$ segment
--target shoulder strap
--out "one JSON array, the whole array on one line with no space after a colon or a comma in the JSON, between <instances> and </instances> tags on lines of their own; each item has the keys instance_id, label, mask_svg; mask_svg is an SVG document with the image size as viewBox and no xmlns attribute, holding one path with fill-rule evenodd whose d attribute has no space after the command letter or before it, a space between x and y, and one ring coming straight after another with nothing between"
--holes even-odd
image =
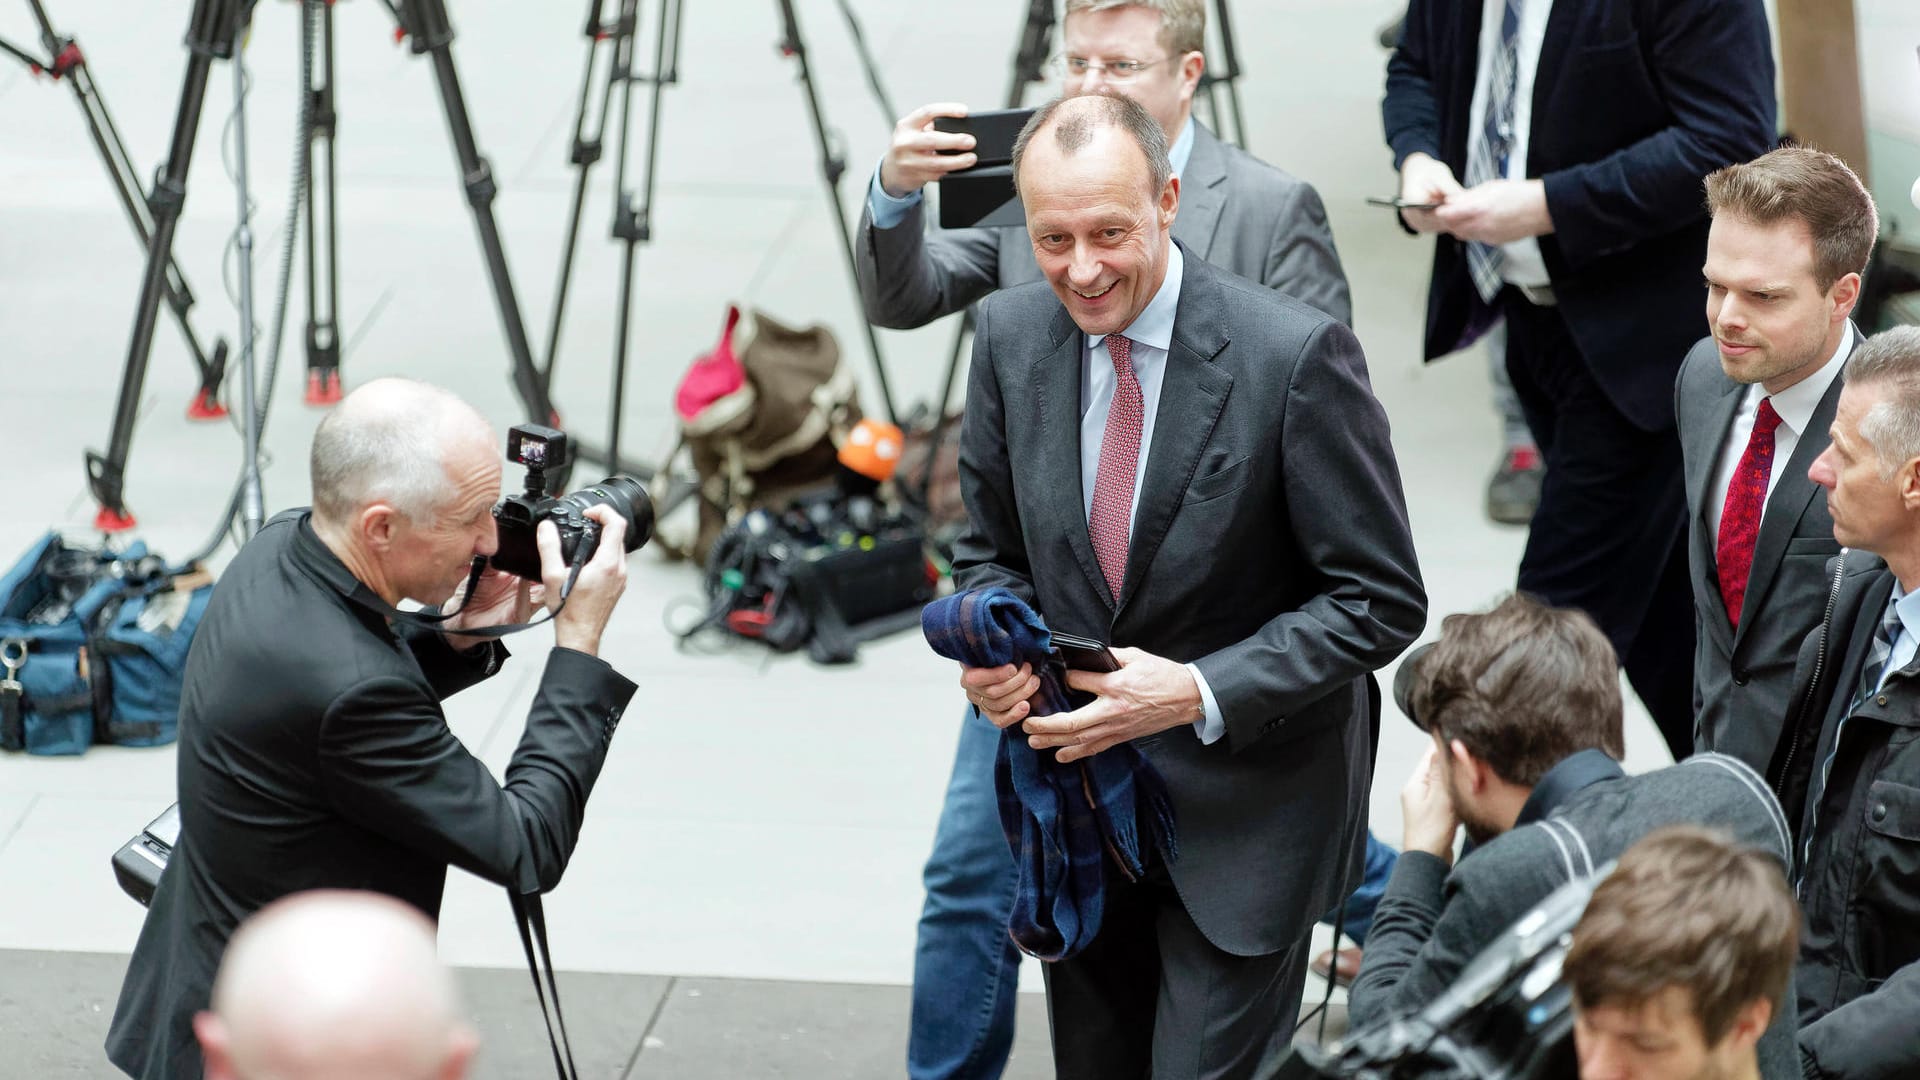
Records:
<instances>
[{"instance_id":1,"label":"shoulder strap","mask_svg":"<svg viewBox=\"0 0 1920 1080\"><path fill-rule=\"evenodd\" d=\"M542 900L538 893L520 894L509 887L508 892L538 998L547 1027L558 1080L578 1080L580 1075L574 1060L561 1009L559 993L549 950ZM538 960L535 951L536 940L538 944Z\"/></svg>"},{"instance_id":2,"label":"shoulder strap","mask_svg":"<svg viewBox=\"0 0 1920 1080\"><path fill-rule=\"evenodd\" d=\"M1595 872L1595 865L1589 848L1582 834L1567 820L1557 817L1544 819L1537 823L1544 829L1559 849L1569 881L1592 876ZM1577 851L1579 864L1575 863L1574 856Z\"/></svg>"},{"instance_id":3,"label":"shoulder strap","mask_svg":"<svg viewBox=\"0 0 1920 1080\"><path fill-rule=\"evenodd\" d=\"M1688 763L1696 762L1702 765L1717 767L1732 776L1753 795L1765 808L1780 845L1778 851L1791 868L1792 862L1792 846L1784 813L1775 797L1762 778L1743 761L1723 754L1706 752L1688 759Z\"/></svg>"}]
</instances>

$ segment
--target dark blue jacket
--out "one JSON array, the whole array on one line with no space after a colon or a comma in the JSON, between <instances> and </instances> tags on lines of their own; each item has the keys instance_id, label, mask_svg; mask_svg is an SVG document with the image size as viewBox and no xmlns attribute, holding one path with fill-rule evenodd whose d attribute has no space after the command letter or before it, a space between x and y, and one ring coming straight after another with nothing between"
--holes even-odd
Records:
<instances>
[{"instance_id":1,"label":"dark blue jacket","mask_svg":"<svg viewBox=\"0 0 1920 1080\"><path fill-rule=\"evenodd\" d=\"M1701 181L1719 167L1757 157L1772 145L1776 130L1775 75L1762 0L1556 0L1548 20L1532 100L1527 175L1543 179L1555 232L1539 239L1556 297L1575 341L1609 399L1642 429L1661 430L1673 426L1672 388L1681 360L1705 328L1701 273L1708 224ZM1395 168L1412 152L1425 152L1464 177L1483 8L1481 0L1412 0L1401 44L1389 62L1383 117ZM1431 360L1459 349L1492 321L1474 289L1459 241L1439 236L1429 294L1425 355Z\"/></svg>"}]
</instances>

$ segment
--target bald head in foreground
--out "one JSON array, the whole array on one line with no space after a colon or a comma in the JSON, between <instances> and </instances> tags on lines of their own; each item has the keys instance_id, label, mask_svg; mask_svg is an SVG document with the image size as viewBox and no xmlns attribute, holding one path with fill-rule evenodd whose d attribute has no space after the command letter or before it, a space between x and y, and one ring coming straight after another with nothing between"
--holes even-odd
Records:
<instances>
[{"instance_id":1,"label":"bald head in foreground","mask_svg":"<svg viewBox=\"0 0 1920 1080\"><path fill-rule=\"evenodd\" d=\"M232 940L214 985L211 1010L200 1013L194 1023L210 1080L451 1080L465 1076L478 1039L464 1021L452 976L437 958L434 925L415 909L390 898L366 892L315 891L276 901L246 921Z\"/></svg>"}]
</instances>

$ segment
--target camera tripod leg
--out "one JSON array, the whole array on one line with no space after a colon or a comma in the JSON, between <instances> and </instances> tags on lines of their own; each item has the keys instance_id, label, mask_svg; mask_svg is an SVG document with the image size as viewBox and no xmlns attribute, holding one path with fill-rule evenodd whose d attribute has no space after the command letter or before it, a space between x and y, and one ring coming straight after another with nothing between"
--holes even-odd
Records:
<instances>
[{"instance_id":1,"label":"camera tripod leg","mask_svg":"<svg viewBox=\"0 0 1920 1080\"><path fill-rule=\"evenodd\" d=\"M147 207L139 195L141 180L109 111L83 51L72 37L58 34L40 0L28 0L50 61L43 62L19 50L6 47L36 71L67 82L87 123L88 132L143 249L151 243L152 222ZM187 412L190 419L218 419L227 414L218 397L225 374L228 351L226 340L216 336L212 357L204 349L188 318L195 299L176 261L169 257L162 294L179 328L201 383Z\"/></svg>"},{"instance_id":2,"label":"camera tripod leg","mask_svg":"<svg viewBox=\"0 0 1920 1080\"><path fill-rule=\"evenodd\" d=\"M653 66L648 82L650 86L649 123L644 181L637 205L626 183L633 89L636 78L632 68L639 0L622 0L620 21L624 32L616 52L612 77L622 81L620 137L616 163L616 206L613 233L624 245L613 364L607 457L611 467L620 460L627 364L629 352L635 264L639 245L651 239L651 223L663 87L672 80L668 64L677 62L677 0L660 0Z\"/></svg>"},{"instance_id":3,"label":"camera tripod leg","mask_svg":"<svg viewBox=\"0 0 1920 1080\"><path fill-rule=\"evenodd\" d=\"M1242 73L1227 0L1215 0L1215 21L1222 45L1222 73L1211 80L1208 90L1216 133L1225 133L1220 118L1221 87L1224 83L1226 97L1232 113L1235 145L1246 150L1248 143L1241 101L1238 90L1238 80Z\"/></svg>"},{"instance_id":4,"label":"camera tripod leg","mask_svg":"<svg viewBox=\"0 0 1920 1080\"><path fill-rule=\"evenodd\" d=\"M100 507L95 524L105 530L125 530L135 524L124 503L124 477L133 428L150 353L159 303L165 290L173 240L185 196L185 184L213 60L231 58L239 30L250 16L254 0L195 0L186 40L189 56L167 159L156 178L148 203L153 220L141 290L106 454L85 452L90 491Z\"/></svg>"},{"instance_id":5,"label":"camera tripod leg","mask_svg":"<svg viewBox=\"0 0 1920 1080\"><path fill-rule=\"evenodd\" d=\"M1053 0L1030 0L1029 8L1012 66L1012 81L1006 97L1008 108L1018 108L1023 103L1027 86L1043 80L1045 66L1052 47L1052 37L1056 22Z\"/></svg>"},{"instance_id":6,"label":"camera tripod leg","mask_svg":"<svg viewBox=\"0 0 1920 1080\"><path fill-rule=\"evenodd\" d=\"M303 0L319 7L319 46L324 82L314 86L311 65L303 66L304 87L312 122L303 151L308 180L305 193L307 322L306 327L307 382L304 402L314 406L328 406L339 402L343 392L340 369L341 354L338 327L338 250L336 202L336 159L337 111L335 95L336 69L334 58L334 5L328 0ZM311 34L314 29L303 13L302 34ZM323 169L314 169L316 155L324 161Z\"/></svg>"},{"instance_id":7,"label":"camera tripod leg","mask_svg":"<svg viewBox=\"0 0 1920 1080\"><path fill-rule=\"evenodd\" d=\"M677 61L682 9L677 0L662 0L656 31L653 71L645 75L634 72L633 57L638 39L639 0L623 0L612 24L600 24L601 4L594 2L589 20L590 45L576 120L576 133L572 158L578 169L544 378L552 379L589 169L604 153L607 129L616 107L612 94L617 84L621 89L615 163L613 238L623 243L610 402L609 441L604 447L576 440L576 459L601 462L614 472L629 473L651 484L662 469L624 456L621 449L626 378L638 246L650 240L663 87L678 82ZM637 200L627 181L632 118L632 94L636 81L650 85L645 183ZM612 43L598 114L588 135L588 111L600 43Z\"/></svg>"},{"instance_id":8,"label":"camera tripod leg","mask_svg":"<svg viewBox=\"0 0 1920 1080\"><path fill-rule=\"evenodd\" d=\"M492 207L497 188L489 165L479 153L451 53L454 36L443 0L400 0L398 12L413 53L430 55L469 203L472 210L511 356L513 384L533 421L559 427L559 419L551 405L545 385L535 364ZM556 476L555 481L564 488L566 477Z\"/></svg>"},{"instance_id":9,"label":"camera tripod leg","mask_svg":"<svg viewBox=\"0 0 1920 1080\"><path fill-rule=\"evenodd\" d=\"M798 76L809 111L830 203L838 230L839 245L856 298L859 294L858 275L853 246L853 234L840 193L839 182L846 169L845 155L832 144L792 0L777 0L783 24L783 38L779 47L782 53L795 59L798 64ZM883 356L873 324L861 316L860 322L866 336L874 365L878 388L888 419L899 427L901 418L895 404Z\"/></svg>"},{"instance_id":10,"label":"camera tripod leg","mask_svg":"<svg viewBox=\"0 0 1920 1080\"><path fill-rule=\"evenodd\" d=\"M573 271L590 171L603 155L605 126L611 101L614 79L610 73L602 89L599 111L590 137L587 128L596 66L604 44L614 41L614 52L618 51L617 35L631 32L631 27L618 22L611 30L602 22L603 0L590 0L585 30L588 44L574 126L569 160L576 170L549 332L540 381L550 394Z\"/></svg>"}]
</instances>

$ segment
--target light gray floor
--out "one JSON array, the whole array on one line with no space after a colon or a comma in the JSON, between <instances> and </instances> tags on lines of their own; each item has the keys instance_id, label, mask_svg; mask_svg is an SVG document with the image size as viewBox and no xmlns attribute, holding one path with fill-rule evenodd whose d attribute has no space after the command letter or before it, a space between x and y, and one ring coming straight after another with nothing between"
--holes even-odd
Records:
<instances>
[{"instance_id":1,"label":"light gray floor","mask_svg":"<svg viewBox=\"0 0 1920 1080\"><path fill-rule=\"evenodd\" d=\"M785 981L886 986L789 993L858 1020L831 1027L848 1076L897 1073L923 862L949 769L958 705L953 671L911 634L866 647L855 666L828 670L742 646L677 649L670 631L699 600L695 574L643 551L606 649L642 687L603 774L571 872L550 903L557 965L572 972ZM1384 55L1372 38L1393 0L1235 4L1252 149L1319 186L1352 281L1358 329L1389 413L1434 615L1484 605L1510 584L1525 532L1488 525L1479 506L1499 441L1479 357L1423 367L1417 357L1428 247L1361 200L1395 187L1377 118ZM862 375L868 408L879 408L791 63L778 55L774 3L708 0L687 6L681 85L667 91L655 239L641 254L626 419L629 445L642 454L671 441L670 392L689 359L712 343L729 299L832 326ZM66 89L0 66L0 432L10 447L0 560L9 560L49 527L89 523L80 452L105 446L141 263ZM457 387L502 426L519 419L500 333L427 62L394 45L383 8L365 1L339 5L342 307L348 384L399 372ZM173 797L173 751L103 749L73 761L0 757L0 949L124 955L142 916L107 873L107 855ZM497 207L531 336L544 341L570 179L565 160L581 54L580 13L553 4L457 4L455 46L478 136L503 189ZM160 324L128 476L128 500L150 545L175 557L200 545L238 467L232 427L183 419L193 380L176 330ZM856 3L897 105L953 98L998 105L1024 4L865 3ZM143 173L159 162L178 95L186 5L56 3L54 17L81 40ZM294 7L262 4L248 50L257 293L271 312L298 79ZM555 391L569 425L603 440L619 249L608 240L610 166L597 171ZM666 1007L690 1018L663 1055L707 1062L709 1075L776 1075L794 1043L767 982L732 982ZM200 298L200 332L232 337L235 318L221 279L234 195L220 162L231 70L216 64L176 251ZM800 0L827 112L850 156L850 208L891 129L860 78L835 4ZM449 884L440 941L450 963L512 969L520 950L499 891L456 872ZM530 641L504 677L449 704L454 730L496 769L510 756L543 648ZM269 506L305 501L305 448L318 414L300 404L299 310L295 306L267 433ZM903 406L936 389L952 326L881 338ZM1398 843L1398 787L1423 748L1417 731L1388 716L1373 801L1376 831ZM576 1031L630 1046L646 1012L579 1003ZM1632 768L1665 762L1659 737L1635 705L1627 741ZM24 7L0 6L0 37L34 39ZM1023 1046L1045 1045L1034 999L1024 1002ZM20 1035L18 1001L0 1008L0 1046ZM107 1019L98 1000L77 1045L93 1046ZM490 1041L525 1043L529 1032L499 1030Z\"/></svg>"}]
</instances>

